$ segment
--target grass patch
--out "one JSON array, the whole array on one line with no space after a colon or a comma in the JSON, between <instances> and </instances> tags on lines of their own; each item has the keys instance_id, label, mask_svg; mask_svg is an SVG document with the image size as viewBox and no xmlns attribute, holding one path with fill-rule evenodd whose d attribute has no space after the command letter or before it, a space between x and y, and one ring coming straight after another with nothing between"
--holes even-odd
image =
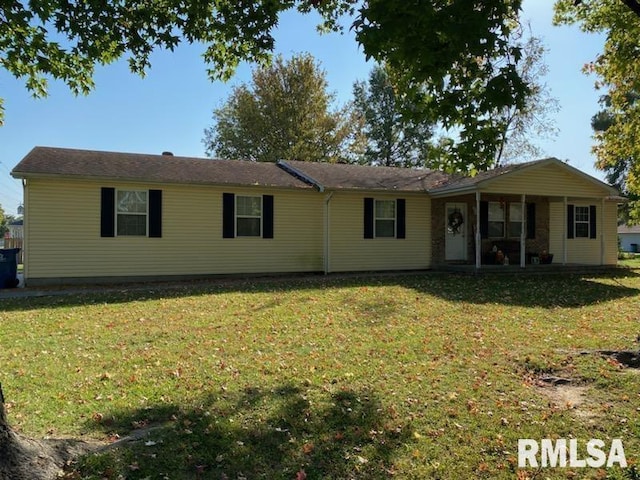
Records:
<instances>
[{"instance_id":1,"label":"grass patch","mask_svg":"<svg viewBox=\"0 0 640 480\"><path fill-rule=\"evenodd\" d=\"M278 479L325 478L535 478L535 470L517 470L518 438L623 439L628 462L635 465L640 446L638 414L640 375L596 355L579 355L580 350L637 349L640 276L626 271L602 276L483 276L429 275L246 281L231 285L195 284L176 289L7 300L0 306L1 380L5 388L10 421L20 432L33 436L68 436L109 440L153 425L140 439L103 454L86 456L68 472L68 477L93 479L194 478L261 478ZM541 374L558 372L587 387L589 415L577 415L573 406L554 404L534 380ZM543 478L631 478L632 470L544 469Z\"/></svg>"}]
</instances>

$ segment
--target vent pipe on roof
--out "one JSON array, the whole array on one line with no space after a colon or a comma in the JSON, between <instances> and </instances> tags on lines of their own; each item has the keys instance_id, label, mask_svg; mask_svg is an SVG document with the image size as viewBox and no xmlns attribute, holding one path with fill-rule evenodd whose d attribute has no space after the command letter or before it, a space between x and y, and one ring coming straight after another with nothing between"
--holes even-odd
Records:
<instances>
[{"instance_id":1,"label":"vent pipe on roof","mask_svg":"<svg viewBox=\"0 0 640 480\"><path fill-rule=\"evenodd\" d=\"M170 151L163 151L162 154L164 156L173 156L174 154Z\"/></svg>"}]
</instances>

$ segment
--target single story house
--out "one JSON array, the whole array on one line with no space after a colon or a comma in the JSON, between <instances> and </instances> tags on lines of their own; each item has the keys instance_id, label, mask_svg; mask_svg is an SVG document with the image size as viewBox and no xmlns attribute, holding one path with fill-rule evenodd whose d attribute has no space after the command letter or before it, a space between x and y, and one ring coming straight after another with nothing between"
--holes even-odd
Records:
<instances>
[{"instance_id":1,"label":"single story house","mask_svg":"<svg viewBox=\"0 0 640 480\"><path fill-rule=\"evenodd\" d=\"M454 264L467 264L480 270L489 264L527 265L541 263L592 265L615 265L617 258L617 204L622 200L614 188L554 158L496 168L473 177L453 176L430 170L289 161L269 163L93 151L36 146L11 172L24 183L25 279L27 285L204 277L209 275L302 272L331 272L429 269Z\"/></svg>"},{"instance_id":2,"label":"single story house","mask_svg":"<svg viewBox=\"0 0 640 480\"><path fill-rule=\"evenodd\" d=\"M620 225L617 230L619 241L619 246L622 251L627 252L633 252L635 253L640 252L640 225L635 225L631 226L625 225Z\"/></svg>"}]
</instances>

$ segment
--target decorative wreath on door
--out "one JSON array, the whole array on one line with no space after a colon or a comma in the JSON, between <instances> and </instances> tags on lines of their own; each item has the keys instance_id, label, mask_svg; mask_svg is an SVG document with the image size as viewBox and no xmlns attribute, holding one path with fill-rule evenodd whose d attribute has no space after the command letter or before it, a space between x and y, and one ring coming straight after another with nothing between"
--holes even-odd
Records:
<instances>
[{"instance_id":1,"label":"decorative wreath on door","mask_svg":"<svg viewBox=\"0 0 640 480\"><path fill-rule=\"evenodd\" d=\"M448 228L454 235L459 233L464 221L463 217L460 211L456 209L448 217Z\"/></svg>"}]
</instances>

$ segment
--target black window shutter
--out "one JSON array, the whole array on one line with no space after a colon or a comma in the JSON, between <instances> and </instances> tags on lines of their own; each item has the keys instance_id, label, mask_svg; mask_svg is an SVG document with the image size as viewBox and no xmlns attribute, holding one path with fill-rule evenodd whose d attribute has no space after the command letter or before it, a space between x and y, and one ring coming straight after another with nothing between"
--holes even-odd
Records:
<instances>
[{"instance_id":1,"label":"black window shutter","mask_svg":"<svg viewBox=\"0 0 640 480\"><path fill-rule=\"evenodd\" d=\"M374 238L374 198L364 198L364 239L370 239Z\"/></svg>"},{"instance_id":2,"label":"black window shutter","mask_svg":"<svg viewBox=\"0 0 640 480\"><path fill-rule=\"evenodd\" d=\"M263 224L263 238L267 238L269 239L274 238L274 199L273 195L263 195L263 200L262 204L263 212L262 210Z\"/></svg>"},{"instance_id":3,"label":"black window shutter","mask_svg":"<svg viewBox=\"0 0 640 480\"><path fill-rule=\"evenodd\" d=\"M156 238L162 238L162 190L149 190L149 237Z\"/></svg>"},{"instance_id":4,"label":"black window shutter","mask_svg":"<svg viewBox=\"0 0 640 480\"><path fill-rule=\"evenodd\" d=\"M526 206L527 211L526 212L526 239L535 239L536 233L536 203L528 203Z\"/></svg>"},{"instance_id":5,"label":"black window shutter","mask_svg":"<svg viewBox=\"0 0 640 480\"><path fill-rule=\"evenodd\" d=\"M597 238L597 229L596 210L596 206L591 204L590 209L590 238L593 239Z\"/></svg>"},{"instance_id":6,"label":"black window shutter","mask_svg":"<svg viewBox=\"0 0 640 480\"><path fill-rule=\"evenodd\" d=\"M101 237L115 237L115 188L103 187L101 190Z\"/></svg>"},{"instance_id":7,"label":"black window shutter","mask_svg":"<svg viewBox=\"0 0 640 480\"><path fill-rule=\"evenodd\" d=\"M222 220L223 238L235 238L235 194L231 193L223 193L223 216Z\"/></svg>"},{"instance_id":8,"label":"black window shutter","mask_svg":"<svg viewBox=\"0 0 640 480\"><path fill-rule=\"evenodd\" d=\"M574 205L568 203L567 208L567 238L570 239L574 238Z\"/></svg>"},{"instance_id":9,"label":"black window shutter","mask_svg":"<svg viewBox=\"0 0 640 480\"><path fill-rule=\"evenodd\" d=\"M480 201L480 232L481 238L488 238L488 216L489 206L487 201Z\"/></svg>"},{"instance_id":10,"label":"black window shutter","mask_svg":"<svg viewBox=\"0 0 640 480\"><path fill-rule=\"evenodd\" d=\"M396 215L397 219L396 234L396 238L401 239L406 239L406 203L405 199L396 199Z\"/></svg>"}]
</instances>

